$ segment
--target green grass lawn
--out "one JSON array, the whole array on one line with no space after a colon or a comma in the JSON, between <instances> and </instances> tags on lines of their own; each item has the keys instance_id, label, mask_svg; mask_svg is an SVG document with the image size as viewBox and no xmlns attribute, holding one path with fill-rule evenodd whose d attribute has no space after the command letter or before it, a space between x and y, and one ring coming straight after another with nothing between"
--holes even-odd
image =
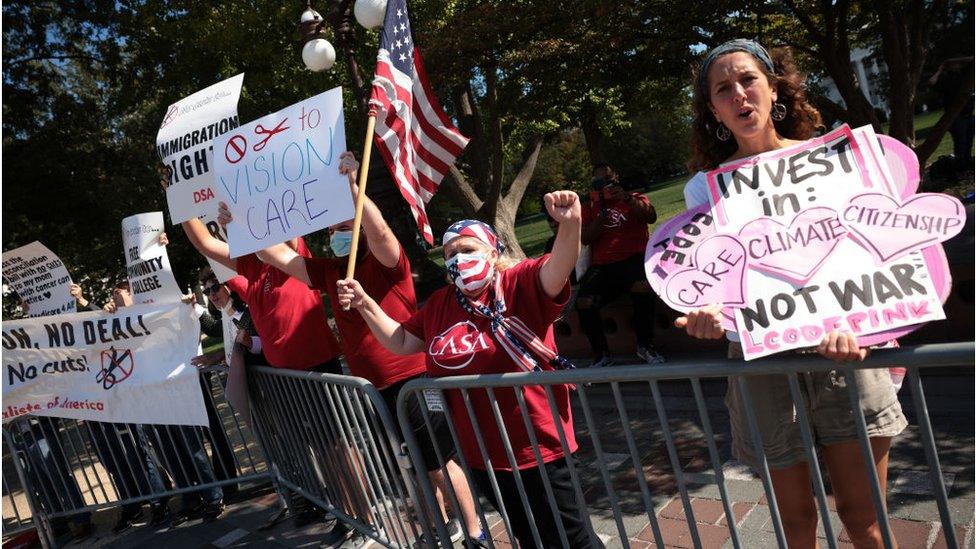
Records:
<instances>
[{"instance_id":1,"label":"green grass lawn","mask_svg":"<svg viewBox=\"0 0 976 549\"><path fill-rule=\"evenodd\" d=\"M914 121L916 136L916 143L920 143L924 141L931 129L938 121L944 112L940 110L922 114L915 117ZM953 149L951 137L947 131L942 138L937 148L927 161L926 166L930 165L941 156L951 154Z\"/></svg>"}]
</instances>

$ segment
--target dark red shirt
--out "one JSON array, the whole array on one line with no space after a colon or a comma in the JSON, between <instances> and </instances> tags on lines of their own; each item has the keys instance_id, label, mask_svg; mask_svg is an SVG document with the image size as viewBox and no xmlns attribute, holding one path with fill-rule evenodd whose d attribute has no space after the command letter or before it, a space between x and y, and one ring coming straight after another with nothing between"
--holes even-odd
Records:
<instances>
[{"instance_id":1,"label":"dark red shirt","mask_svg":"<svg viewBox=\"0 0 976 549\"><path fill-rule=\"evenodd\" d=\"M480 374L492 374L523 371L493 338L490 319L470 316L457 302L453 285L437 290L418 313L402 324L406 330L425 342L427 372L433 377ZM542 258L525 260L498 274L507 309L506 316L517 316L552 349L556 349L552 325L571 295L568 283L556 299L548 297L542 287L539 273L549 256L545 254ZM490 402L484 390L470 390L469 395L479 429L470 422L460 391L445 391L464 455L474 468L486 469L486 465L478 447L476 432L482 435L493 469L512 470L504 448L502 436L495 421ZM538 440L543 461L547 463L564 457L554 418L550 410L545 390L542 386L526 386L523 390L527 413ZM514 389L494 389L495 396L519 470L537 466ZM552 387L558 418L571 452L577 449L569 399L569 386L557 385Z\"/></svg>"},{"instance_id":2,"label":"dark red shirt","mask_svg":"<svg viewBox=\"0 0 976 549\"><path fill-rule=\"evenodd\" d=\"M263 353L272 367L304 370L329 361L340 355L339 345L329 326L320 293L285 273L260 261L254 253L237 258L237 271L246 281L246 285L234 281L230 286L247 304L251 312L253 322L262 339ZM311 256L303 240L298 238L298 253L306 258Z\"/></svg>"},{"instance_id":3,"label":"dark red shirt","mask_svg":"<svg viewBox=\"0 0 976 549\"><path fill-rule=\"evenodd\" d=\"M621 261L638 253L643 255L649 236L647 224L627 202L627 201L604 201L608 215L603 224L603 231L591 245L591 265L601 265ZM601 202L593 200L582 211L582 224L587 225L597 218L600 213ZM648 198L639 193L630 193L635 199L645 204L649 204Z\"/></svg>"},{"instance_id":4,"label":"dark red shirt","mask_svg":"<svg viewBox=\"0 0 976 549\"><path fill-rule=\"evenodd\" d=\"M387 350L374 336L357 310L344 311L338 306L337 281L345 277L347 261L342 259L322 258L310 258L305 261L313 288L327 292L333 305L333 313L342 341L343 351L352 374L366 379L381 389L401 381L423 374L426 370L423 354L397 355ZM371 252L357 264L355 277L368 295L372 297L389 316L400 323L409 318L417 311L415 293L409 260L401 247L399 261L392 269L381 264Z\"/></svg>"}]
</instances>

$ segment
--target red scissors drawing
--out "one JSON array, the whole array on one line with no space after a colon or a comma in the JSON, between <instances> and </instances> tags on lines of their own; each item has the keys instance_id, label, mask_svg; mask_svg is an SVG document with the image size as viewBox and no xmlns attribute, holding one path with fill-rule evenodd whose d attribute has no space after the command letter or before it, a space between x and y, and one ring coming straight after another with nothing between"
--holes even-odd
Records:
<instances>
[{"instance_id":1,"label":"red scissors drawing","mask_svg":"<svg viewBox=\"0 0 976 549\"><path fill-rule=\"evenodd\" d=\"M252 149L254 151L259 151L263 149L272 136L289 128L288 126L282 127L287 121L286 117L275 127L269 130L264 128L263 125L259 124L255 127L254 134L265 135L266 137L254 145Z\"/></svg>"}]
</instances>

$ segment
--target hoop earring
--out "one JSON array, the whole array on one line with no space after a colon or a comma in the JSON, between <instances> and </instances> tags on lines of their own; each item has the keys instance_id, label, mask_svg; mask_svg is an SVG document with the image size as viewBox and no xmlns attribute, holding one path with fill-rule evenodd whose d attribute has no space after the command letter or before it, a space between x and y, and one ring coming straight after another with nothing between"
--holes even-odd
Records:
<instances>
[{"instance_id":1,"label":"hoop earring","mask_svg":"<svg viewBox=\"0 0 976 549\"><path fill-rule=\"evenodd\" d=\"M716 137L721 141L728 141L731 136L731 132L724 124L720 122L715 132Z\"/></svg>"},{"instance_id":2,"label":"hoop earring","mask_svg":"<svg viewBox=\"0 0 976 549\"><path fill-rule=\"evenodd\" d=\"M777 102L772 105L771 118L775 121L781 121L785 119L787 114L787 108L781 103Z\"/></svg>"}]
</instances>

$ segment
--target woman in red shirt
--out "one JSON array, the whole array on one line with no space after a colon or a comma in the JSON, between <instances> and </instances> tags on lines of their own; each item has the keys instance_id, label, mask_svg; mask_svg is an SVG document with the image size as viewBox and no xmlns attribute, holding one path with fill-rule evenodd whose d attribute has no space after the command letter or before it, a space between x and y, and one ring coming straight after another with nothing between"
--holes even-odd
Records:
<instances>
[{"instance_id":1,"label":"woman in red shirt","mask_svg":"<svg viewBox=\"0 0 976 549\"><path fill-rule=\"evenodd\" d=\"M546 211L560 224L552 254L512 264L503 254L504 247L491 227L479 221L467 220L454 223L443 237L444 256L452 285L437 290L413 316L401 324L388 316L354 279L339 280L339 303L357 308L378 341L395 354L424 352L428 374L433 377L548 370L572 365L557 355L552 326L570 296L568 280L580 251L581 215L579 197L571 191L558 191L545 196ZM562 547L548 500L542 475L548 478L570 547L594 547L591 541L576 501L558 431L563 431L570 452L577 450L567 385L550 387L558 417L552 415L545 389L537 385L520 388L543 464L538 463L514 388L493 390L502 425L496 424L493 406L485 391L468 391L473 417L469 416L461 391L445 391L465 459L471 467L475 483L499 510L504 507L515 536L524 547L536 545L528 517L532 517L543 546ZM513 469L517 469L529 507L524 507ZM490 486L488 470L494 472L499 494ZM505 446L506 438L515 461L509 459ZM483 454L477 436L486 449Z\"/></svg>"}]
</instances>

